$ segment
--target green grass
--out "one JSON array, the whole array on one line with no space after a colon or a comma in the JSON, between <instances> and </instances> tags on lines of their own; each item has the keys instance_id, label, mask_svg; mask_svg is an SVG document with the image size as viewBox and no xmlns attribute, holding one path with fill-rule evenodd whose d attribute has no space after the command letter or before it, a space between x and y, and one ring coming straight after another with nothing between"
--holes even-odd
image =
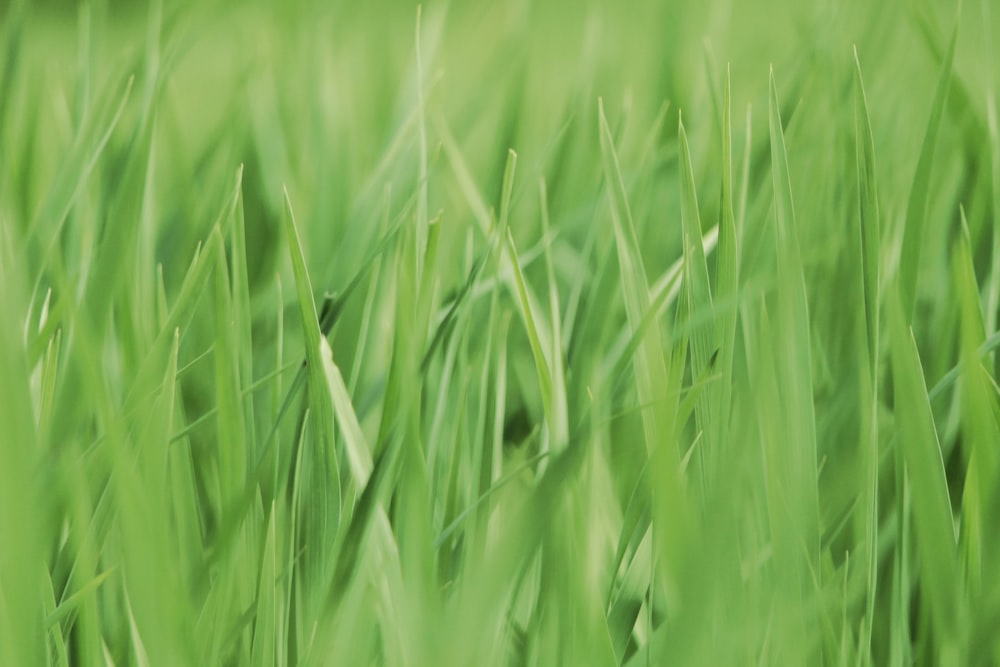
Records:
<instances>
[{"instance_id":1,"label":"green grass","mask_svg":"<svg viewBox=\"0 0 1000 667\"><path fill-rule=\"evenodd\" d=\"M989 1L792 2L475 3L175 2L48 2L3 5L0 52L0 665L875 665L1000 663L1000 539L1000 386L996 382L1000 297L1000 145L996 107L997 13Z\"/></svg>"}]
</instances>

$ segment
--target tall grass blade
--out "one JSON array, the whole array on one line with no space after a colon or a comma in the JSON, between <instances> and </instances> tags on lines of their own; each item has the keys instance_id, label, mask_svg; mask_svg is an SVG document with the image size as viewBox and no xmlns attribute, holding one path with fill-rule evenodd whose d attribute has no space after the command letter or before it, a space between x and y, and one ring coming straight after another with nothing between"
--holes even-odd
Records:
<instances>
[{"instance_id":1,"label":"tall grass blade","mask_svg":"<svg viewBox=\"0 0 1000 667\"><path fill-rule=\"evenodd\" d=\"M665 585L673 597L679 595L682 552L680 548L686 528L685 492L680 471L680 460L676 445L675 423L676 403L671 406L668 375L658 326L650 326L632 360L639 403L648 407L641 412L647 453L657 461L654 505L659 512L668 507L673 520L668 524L658 522L654 511L654 526L658 525L665 532L658 537L658 543L666 548L661 555L666 575ZM602 159L607 184L623 294L629 327L634 331L640 326L646 313L651 307L648 284L625 188L611 132L604 111L603 101L599 101L599 118Z\"/></svg>"},{"instance_id":2,"label":"tall grass blade","mask_svg":"<svg viewBox=\"0 0 1000 667\"><path fill-rule=\"evenodd\" d=\"M308 551L302 556L305 581L325 581L331 569L328 556L338 530L341 508L339 473L335 449L332 401L324 371L321 341L322 337L313 292L292 207L286 189L285 196L285 231L293 268L306 349L307 385L312 427L311 438L301 440L299 446L305 448L301 462L302 468L296 470L296 476L303 475L300 491L304 521L301 527L303 544ZM318 593L314 590L306 592L305 618L300 620L307 623L318 611L319 600L310 599Z\"/></svg>"},{"instance_id":3,"label":"tall grass blade","mask_svg":"<svg viewBox=\"0 0 1000 667\"><path fill-rule=\"evenodd\" d=\"M855 66L854 87L855 152L857 167L859 202L859 255L861 259L863 312L859 314L863 322L867 354L860 355L867 363L866 376L859 379L861 403L860 443L862 443L861 466L863 485L858 501L864 516L863 528L867 591L867 600L863 650L869 653L871 649L871 626L875 621L878 569L878 515L879 441L878 411L879 357L879 277L880 227L877 183L873 136L859 58L855 48L854 54Z\"/></svg>"},{"instance_id":4,"label":"tall grass blade","mask_svg":"<svg viewBox=\"0 0 1000 667\"><path fill-rule=\"evenodd\" d=\"M956 23L939 75L929 118L914 175L906 210L899 268L899 283L903 309L909 321L913 320L917 294L918 271L921 262L924 228L926 224L932 171L937 143L942 124L951 81L958 36L958 27Z\"/></svg>"},{"instance_id":5,"label":"tall grass blade","mask_svg":"<svg viewBox=\"0 0 1000 667\"><path fill-rule=\"evenodd\" d=\"M684 243L684 275L689 307L694 313L704 313L711 317L715 314L707 264L703 248L702 229L693 170L687 136L682 120L678 120L678 136L681 168L680 173L681 213ZM698 326L690 333L691 351L691 373L694 378L702 376L708 368L711 360L718 350L715 322L711 319ZM705 433L709 441L703 451L708 450L707 456L698 456L703 463L703 475L706 458L708 471L714 471L715 446L713 426L715 422L714 416L717 408L709 395L705 395L696 406L696 418L699 432Z\"/></svg>"},{"instance_id":6,"label":"tall grass blade","mask_svg":"<svg viewBox=\"0 0 1000 667\"><path fill-rule=\"evenodd\" d=\"M937 431L928 397L918 350L911 331L905 323L905 315L900 298L896 296L890 298L889 318L893 385L898 428L907 475L913 489L912 508L920 568L920 580L927 596L926 604L933 623L938 659L959 658L962 644L961 632L964 626L957 554L951 506ZM904 579L900 585L909 585Z\"/></svg>"}]
</instances>

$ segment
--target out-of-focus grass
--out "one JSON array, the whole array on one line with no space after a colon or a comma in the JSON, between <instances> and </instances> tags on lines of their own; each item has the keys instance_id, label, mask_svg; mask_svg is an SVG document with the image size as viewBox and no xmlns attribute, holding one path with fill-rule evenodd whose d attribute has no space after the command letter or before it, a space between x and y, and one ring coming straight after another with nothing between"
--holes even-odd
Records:
<instances>
[{"instance_id":1,"label":"out-of-focus grass","mask_svg":"<svg viewBox=\"0 0 1000 667\"><path fill-rule=\"evenodd\" d=\"M989 2L843 2L427 3L216 3L15 2L4 7L0 55L0 665L595 664L990 664L1000 661L998 551L1000 413L995 358L1000 280L1000 147L996 122L995 13Z\"/></svg>"}]
</instances>

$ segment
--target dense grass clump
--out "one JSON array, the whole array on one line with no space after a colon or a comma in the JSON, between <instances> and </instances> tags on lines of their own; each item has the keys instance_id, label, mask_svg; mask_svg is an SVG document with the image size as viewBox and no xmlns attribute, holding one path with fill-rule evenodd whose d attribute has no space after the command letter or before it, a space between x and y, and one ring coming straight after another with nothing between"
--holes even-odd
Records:
<instances>
[{"instance_id":1,"label":"dense grass clump","mask_svg":"<svg viewBox=\"0 0 1000 667\"><path fill-rule=\"evenodd\" d=\"M998 664L1000 655L1000 389L995 381L1000 307L1000 143L993 2L800 0L540 3L232 2L97 2L13 2L1 9L0 66L0 665L813 665Z\"/></svg>"}]
</instances>

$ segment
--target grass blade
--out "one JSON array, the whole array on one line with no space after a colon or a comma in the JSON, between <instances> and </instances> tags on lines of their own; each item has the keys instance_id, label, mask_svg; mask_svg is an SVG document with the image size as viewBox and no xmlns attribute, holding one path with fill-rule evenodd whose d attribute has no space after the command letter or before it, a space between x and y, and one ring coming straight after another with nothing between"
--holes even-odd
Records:
<instances>
[{"instance_id":1,"label":"grass blade","mask_svg":"<svg viewBox=\"0 0 1000 667\"><path fill-rule=\"evenodd\" d=\"M938 659L956 658L955 652L962 646L960 631L964 627L961 615L959 573L951 504L948 492L940 446L915 339L905 323L905 314L898 296L890 300L889 316L893 386L900 443L908 477L915 491L912 496L912 510L920 563L920 579L935 632L935 642L939 652Z\"/></svg>"},{"instance_id":2,"label":"grass blade","mask_svg":"<svg viewBox=\"0 0 1000 667\"><path fill-rule=\"evenodd\" d=\"M690 152L686 133L682 120L678 119L678 134L681 169L680 173L681 213L684 243L684 276L689 308L692 313L713 313L713 303L707 263L703 247L702 229ZM693 378L701 377L709 367L710 361L717 351L716 331L713 321L709 320L698 326L690 333L691 371ZM703 462L702 471L704 476L705 458L709 470L714 471L714 451L716 443L711 440L712 436L714 406L708 393L703 395L696 405L696 420L699 431L705 433L710 442L700 452L708 451L707 456L699 455L698 459Z\"/></svg>"},{"instance_id":3,"label":"grass blade","mask_svg":"<svg viewBox=\"0 0 1000 667\"><path fill-rule=\"evenodd\" d=\"M862 355L867 362L867 377L860 378L861 414L860 441L867 450L861 453L863 486L859 501L864 514L863 528L867 590L867 597L864 650L871 652L871 627L874 622L878 571L878 486L879 468L878 388L879 358L879 264L880 230L878 195L873 136L859 58L856 48L854 52L855 68L855 148L859 194L859 255L861 259L863 319L867 354Z\"/></svg>"},{"instance_id":4,"label":"grass blade","mask_svg":"<svg viewBox=\"0 0 1000 667\"><path fill-rule=\"evenodd\" d=\"M651 326L645 332L642 343L635 351L633 365L639 403L647 407L641 412L647 452L656 457L658 473L655 480L654 527L657 523L657 512L669 507L673 519L658 537L659 543L665 547L662 556L667 579L665 584L672 597L679 594L681 570L681 544L686 531L685 498L675 431L676 400L670 401L669 380L658 326ZM605 178L607 183L623 293L628 323L633 331L640 327L651 304L646 276L611 131L604 112L603 101L599 101L600 141Z\"/></svg>"},{"instance_id":5,"label":"grass blade","mask_svg":"<svg viewBox=\"0 0 1000 667\"><path fill-rule=\"evenodd\" d=\"M997 449L1000 438L1000 404L991 376L982 364L979 350L986 337L968 227L962 210L962 232L953 249L952 256L953 278L960 308L960 399L962 447L967 463L966 481L961 501L961 544L970 599L985 609L990 606L989 596L995 595L995 586L990 585L989 563L995 562L998 555L996 538L989 518L993 509L997 492L996 474L1000 460Z\"/></svg>"},{"instance_id":6,"label":"grass blade","mask_svg":"<svg viewBox=\"0 0 1000 667\"><path fill-rule=\"evenodd\" d=\"M926 223L932 171L937 141L941 128L951 80L958 35L958 25L956 24L940 71L930 114L913 179L906 211L899 268L899 283L903 309L909 321L913 319L916 300L918 273L921 261L924 228Z\"/></svg>"},{"instance_id":7,"label":"grass blade","mask_svg":"<svg viewBox=\"0 0 1000 667\"><path fill-rule=\"evenodd\" d=\"M324 370L321 332L311 284L290 200L286 189L284 196L285 206L285 232L290 253L301 315L305 344L308 396L312 438L301 440L300 446L306 448L302 460L303 469L296 470L296 475L304 475L301 490L305 520L301 526L303 543L310 546L303 559L306 581L325 581L331 566L327 558L337 534L341 513L338 464L336 460L332 403ZM319 611L319 599L313 599L319 592L316 588L307 594L307 618Z\"/></svg>"},{"instance_id":8,"label":"grass blade","mask_svg":"<svg viewBox=\"0 0 1000 667\"><path fill-rule=\"evenodd\" d=\"M769 117L775 209L778 275L778 349L783 350L779 370L784 406L789 420L788 435L794 447L789 453L799 486L794 496L801 499L803 525L798 528L814 532L819 524L815 411L813 393L810 322L804 272L795 216L787 154L776 86L772 69L770 81ZM811 562L818 563L818 537L803 535Z\"/></svg>"},{"instance_id":9,"label":"grass blade","mask_svg":"<svg viewBox=\"0 0 1000 667\"><path fill-rule=\"evenodd\" d=\"M373 466L371 453L358 419L349 392L339 368L334 361L331 348L325 338L321 338L321 343L323 370L332 401L333 411L340 423L340 430L344 437L344 447L354 480L358 488L364 488Z\"/></svg>"},{"instance_id":10,"label":"grass blade","mask_svg":"<svg viewBox=\"0 0 1000 667\"><path fill-rule=\"evenodd\" d=\"M724 303L736 300L739 291L740 243L734 210L733 194L731 98L730 71L727 67L723 100L722 145L721 217L719 227L716 266L716 302ZM721 377L717 389L713 389L718 410L714 438L717 447L721 449L729 443L729 435L735 350L735 340L738 308L734 305L733 311L720 312L716 329L719 353L718 367Z\"/></svg>"}]
</instances>

